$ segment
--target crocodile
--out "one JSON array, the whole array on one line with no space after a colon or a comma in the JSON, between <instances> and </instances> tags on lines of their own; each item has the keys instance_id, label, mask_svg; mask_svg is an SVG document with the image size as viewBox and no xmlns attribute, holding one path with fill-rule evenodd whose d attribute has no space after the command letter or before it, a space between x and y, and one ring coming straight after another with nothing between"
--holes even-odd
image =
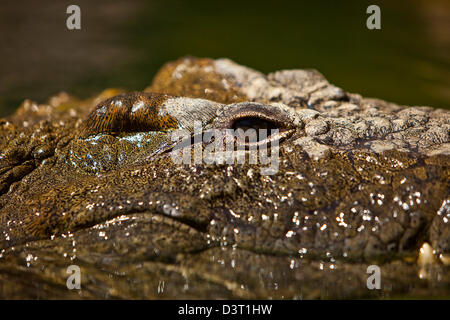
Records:
<instances>
[{"instance_id":1,"label":"crocodile","mask_svg":"<svg viewBox=\"0 0 450 320\"><path fill-rule=\"evenodd\" d=\"M12 116L0 120L0 297L6 299L26 298L103 299L273 299L450 297L449 257L450 251L450 111L422 106L408 107L347 92L329 83L323 75L312 69L282 70L266 75L227 59L185 57L165 64L154 77L151 85L139 93L110 88L89 99L80 99L65 93L57 94L41 105L26 99ZM273 128L280 134L267 137L279 143L269 146L278 156L276 173L263 174L264 163L227 163L219 161L177 164L171 156L181 143L172 136L181 129L197 149L204 152L212 142L204 139L196 140L195 120L205 127L220 130L255 128ZM72 264L80 267L81 289L67 289L68 269ZM380 267L381 286L373 291L368 286L368 265ZM192 149L182 149L187 155Z\"/></svg>"}]
</instances>

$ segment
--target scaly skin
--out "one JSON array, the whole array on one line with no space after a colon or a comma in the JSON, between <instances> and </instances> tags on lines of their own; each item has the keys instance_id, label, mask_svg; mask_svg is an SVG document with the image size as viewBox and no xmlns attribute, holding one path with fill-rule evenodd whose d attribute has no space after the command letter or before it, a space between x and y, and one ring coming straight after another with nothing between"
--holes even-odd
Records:
<instances>
[{"instance_id":1,"label":"scaly skin","mask_svg":"<svg viewBox=\"0 0 450 320\"><path fill-rule=\"evenodd\" d=\"M186 58L165 65L144 93L130 93L117 96L120 92L110 89L85 102L61 93L42 106L26 100L11 118L0 121L0 298L271 298L450 297L448 255L450 251L449 141L450 111L425 107L405 107L348 93L331 85L314 70L290 70L264 75L226 60ZM205 127L227 129L241 117L255 117L274 122L285 134L280 142L279 169L275 175L261 175L262 164L209 164L176 165L171 158L171 132L178 127L192 133L194 120L199 119ZM371 291L366 288L367 266L374 263L381 265L383 289ZM66 268L72 264L80 265L82 273L82 291L66 289ZM424 241L430 243L436 254L436 263L421 267L414 262Z\"/></svg>"}]
</instances>

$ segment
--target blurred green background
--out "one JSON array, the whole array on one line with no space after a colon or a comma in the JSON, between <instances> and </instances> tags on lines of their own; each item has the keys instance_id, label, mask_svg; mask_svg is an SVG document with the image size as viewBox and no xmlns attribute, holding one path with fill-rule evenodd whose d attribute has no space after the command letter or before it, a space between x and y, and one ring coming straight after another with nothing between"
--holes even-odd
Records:
<instances>
[{"instance_id":1,"label":"blurred green background","mask_svg":"<svg viewBox=\"0 0 450 320\"><path fill-rule=\"evenodd\" d=\"M45 103L50 95L63 91L86 98L108 87L120 87L129 90L141 90L150 84L152 78L162 64L185 55L204 57L226 57L266 73L280 69L301 68L315 68L325 75L329 81L347 91L409 105L430 105L435 107L450 108L450 0L366 1L325 1L321 0L264 2L258 1L140 1L136 0L118 1L97 0L63 1L1 0L0 8L0 116L9 115L26 98ZM69 31L66 27L66 7L71 4L80 5L82 15L80 31ZM375 3L381 7L382 30L368 30L366 26L366 7Z\"/></svg>"}]
</instances>

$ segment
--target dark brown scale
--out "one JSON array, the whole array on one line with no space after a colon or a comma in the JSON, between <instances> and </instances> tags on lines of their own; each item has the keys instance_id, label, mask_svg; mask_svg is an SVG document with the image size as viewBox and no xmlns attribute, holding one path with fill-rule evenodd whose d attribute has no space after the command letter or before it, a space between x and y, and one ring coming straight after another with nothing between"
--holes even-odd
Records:
<instances>
[{"instance_id":1,"label":"dark brown scale","mask_svg":"<svg viewBox=\"0 0 450 320\"><path fill-rule=\"evenodd\" d=\"M153 131L165 131L178 126L178 121L170 115L159 113L161 105L168 99L174 97L168 95L143 92L132 92L130 93L122 94L108 99L100 103L89 115L83 126L81 136L84 137L100 133L113 133Z\"/></svg>"}]
</instances>

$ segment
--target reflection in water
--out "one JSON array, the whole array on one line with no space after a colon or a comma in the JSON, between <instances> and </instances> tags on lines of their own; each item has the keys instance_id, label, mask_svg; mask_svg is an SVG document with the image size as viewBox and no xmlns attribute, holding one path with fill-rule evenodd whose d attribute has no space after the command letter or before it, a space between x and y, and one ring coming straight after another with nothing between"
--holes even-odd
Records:
<instances>
[{"instance_id":1,"label":"reflection in water","mask_svg":"<svg viewBox=\"0 0 450 320\"><path fill-rule=\"evenodd\" d=\"M72 252L53 252L42 249L40 254L33 254L33 247L19 256L24 260L17 264L26 266L26 270L11 272L5 263L0 265L2 273L0 277L5 285L1 290L10 290L9 298L20 297L35 297L36 291L29 283L41 283L40 298L52 297L65 298L135 298L147 299L176 298L227 299L234 298L253 299L264 298L273 299L366 298L398 298L401 292L408 293L410 297L429 295L440 288L440 282L447 278L447 270L437 263L411 263L400 261L395 261L381 265L382 281L382 290L368 290L366 284L368 275L366 269L370 263L356 264L329 256L321 260L311 260L305 257L273 256L255 253L233 247L219 247L206 250L193 255L183 255L183 263L173 264L167 261L142 260L130 261L123 265L117 265L105 255L101 257L93 253L89 254L80 247L81 255L73 262ZM58 280L65 278L63 272L67 266L74 263L80 266L82 275L87 275L82 282L82 291L67 290L65 283ZM425 243L419 255L428 254L429 247ZM75 240L67 234L67 242L72 242L75 251ZM22 290L15 292L12 283L17 283ZM407 285L400 285L399 279L408 279ZM46 284L49 279L56 282L50 287ZM13 261L10 255L7 261Z\"/></svg>"}]
</instances>

